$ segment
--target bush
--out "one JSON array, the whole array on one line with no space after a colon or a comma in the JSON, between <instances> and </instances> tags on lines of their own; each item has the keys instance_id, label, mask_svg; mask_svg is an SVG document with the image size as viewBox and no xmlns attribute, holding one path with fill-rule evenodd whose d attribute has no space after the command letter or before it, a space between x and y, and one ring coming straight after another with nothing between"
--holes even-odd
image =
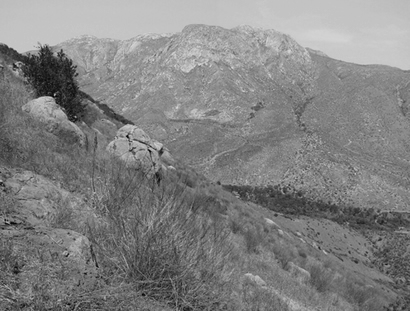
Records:
<instances>
[{"instance_id":1,"label":"bush","mask_svg":"<svg viewBox=\"0 0 410 311\"><path fill-rule=\"evenodd\" d=\"M333 277L331 270L327 270L326 268L319 264L315 264L307 268L308 269L311 277L310 278L310 283L313 287L317 289L317 291L322 293L330 290L330 286L332 281L332 275Z\"/></svg>"},{"instance_id":2,"label":"bush","mask_svg":"<svg viewBox=\"0 0 410 311\"><path fill-rule=\"evenodd\" d=\"M71 121L75 121L81 118L85 108L82 106L79 94L79 88L75 79L78 74L76 72L76 66L74 66L72 60L68 58L61 49L55 56L52 50L47 44L43 46L39 45L39 50L38 55L33 55L29 54L22 68L23 73L29 83L35 90L37 96L50 96L55 98L57 104L61 106L65 111L68 117Z\"/></svg>"},{"instance_id":3,"label":"bush","mask_svg":"<svg viewBox=\"0 0 410 311\"><path fill-rule=\"evenodd\" d=\"M158 186L134 171L123 168L121 163L112 162L113 168L107 171L107 177L103 176L96 178L95 207L104 218L104 222L89 225L89 236L94 244L99 264L111 286L125 282L132 285L136 291L148 296L165 302L181 310L217 310L224 305L228 297L226 283L229 273L226 269L229 261L230 248L227 242L228 232L222 225L211 222L200 209L192 210L193 200L182 191L169 185Z\"/></svg>"},{"instance_id":4,"label":"bush","mask_svg":"<svg viewBox=\"0 0 410 311\"><path fill-rule=\"evenodd\" d=\"M262 233L257 228L253 229L254 228L248 228L247 230L242 233L243 234L245 243L246 249L249 254L254 253L259 253L258 249L259 247L262 243L264 239L264 237Z\"/></svg>"}]
</instances>

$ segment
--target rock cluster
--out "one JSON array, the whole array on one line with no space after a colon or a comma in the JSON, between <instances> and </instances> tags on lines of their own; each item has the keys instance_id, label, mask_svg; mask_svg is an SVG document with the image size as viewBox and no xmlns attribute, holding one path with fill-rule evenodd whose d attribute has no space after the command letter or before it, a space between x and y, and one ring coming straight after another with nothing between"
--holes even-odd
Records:
<instances>
[{"instance_id":1,"label":"rock cluster","mask_svg":"<svg viewBox=\"0 0 410 311\"><path fill-rule=\"evenodd\" d=\"M161 170L166 169L166 165L163 163L171 163L173 160L168 150L159 142L151 138L141 129L134 125L128 124L119 129L115 138L107 147L108 152L122 160L126 163L127 167L139 169L149 177L158 174Z\"/></svg>"}]
</instances>

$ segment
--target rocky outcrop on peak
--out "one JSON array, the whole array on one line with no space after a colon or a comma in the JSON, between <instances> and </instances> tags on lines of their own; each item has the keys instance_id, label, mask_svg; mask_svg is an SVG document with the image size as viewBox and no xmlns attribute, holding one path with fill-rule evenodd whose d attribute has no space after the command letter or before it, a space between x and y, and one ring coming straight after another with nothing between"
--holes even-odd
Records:
<instances>
[{"instance_id":1,"label":"rocky outcrop on peak","mask_svg":"<svg viewBox=\"0 0 410 311\"><path fill-rule=\"evenodd\" d=\"M187 26L180 32L175 34L138 36L125 41L90 37L77 38L58 44L78 66L80 83L86 92L135 123L150 136L166 144L173 154L212 180L227 184L263 186L270 185L284 186L302 192L308 199L358 207L404 210L410 205L408 174L410 159L410 147L408 140L410 129L406 100L410 87L410 72L384 66L362 66L335 60L320 52L304 48L289 36L273 30L266 30L245 26L227 29L221 27L196 24Z\"/></svg>"},{"instance_id":2,"label":"rocky outcrop on peak","mask_svg":"<svg viewBox=\"0 0 410 311\"><path fill-rule=\"evenodd\" d=\"M30 101L22 107L23 111L29 114L36 119L44 124L47 131L59 137L68 142L77 143L83 147L85 144L85 135L77 125L70 121L69 121L67 116L61 108L55 101L54 97L44 96Z\"/></svg>"}]
</instances>

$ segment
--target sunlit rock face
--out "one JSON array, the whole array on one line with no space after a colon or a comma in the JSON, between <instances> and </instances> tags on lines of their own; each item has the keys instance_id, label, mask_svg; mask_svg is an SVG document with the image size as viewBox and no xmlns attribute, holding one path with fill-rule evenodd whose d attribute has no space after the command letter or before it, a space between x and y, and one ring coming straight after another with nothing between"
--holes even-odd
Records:
<instances>
[{"instance_id":1,"label":"sunlit rock face","mask_svg":"<svg viewBox=\"0 0 410 311\"><path fill-rule=\"evenodd\" d=\"M386 66L362 66L331 59L323 53L302 47L290 37L277 31L241 26L231 29L202 25L188 25L180 33L141 35L124 41L83 36L59 44L56 48L61 48L77 63L81 87L88 93L133 121L153 138L165 144L173 154L214 180L229 184L264 185L289 185L309 197L340 204L387 209L406 209L410 202L408 177L410 154L408 108L410 96L410 73Z\"/></svg>"}]
</instances>

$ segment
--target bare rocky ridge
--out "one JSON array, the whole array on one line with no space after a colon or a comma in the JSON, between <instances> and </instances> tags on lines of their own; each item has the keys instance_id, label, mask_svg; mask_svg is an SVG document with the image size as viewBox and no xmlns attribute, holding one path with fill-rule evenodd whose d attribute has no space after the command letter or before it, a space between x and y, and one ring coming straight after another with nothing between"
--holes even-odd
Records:
<instances>
[{"instance_id":1,"label":"bare rocky ridge","mask_svg":"<svg viewBox=\"0 0 410 311\"><path fill-rule=\"evenodd\" d=\"M241 25L230 30L214 26L188 25L180 33L160 35L143 35L124 41L98 38L87 36L72 39L57 45L77 64L82 88L96 99L102 101L146 131L150 136L164 143L173 154L214 180L227 184L262 185L282 184L303 191L307 197L353 206L405 210L410 202L408 191L408 170L410 157L408 107L410 73L386 66L362 66L334 60L319 52L305 49L288 36L272 30L263 30Z\"/></svg>"}]
</instances>

